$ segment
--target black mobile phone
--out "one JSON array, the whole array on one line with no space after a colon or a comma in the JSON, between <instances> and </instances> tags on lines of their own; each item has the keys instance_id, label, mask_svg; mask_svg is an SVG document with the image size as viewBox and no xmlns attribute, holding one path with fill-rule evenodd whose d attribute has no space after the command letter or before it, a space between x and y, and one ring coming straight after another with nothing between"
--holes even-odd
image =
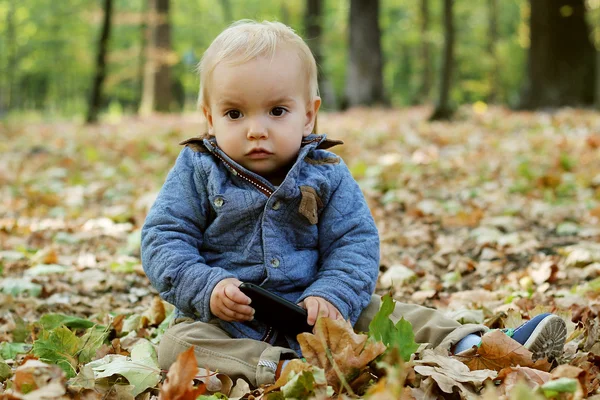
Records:
<instances>
[{"instance_id":1,"label":"black mobile phone","mask_svg":"<svg viewBox=\"0 0 600 400\"><path fill-rule=\"evenodd\" d=\"M242 283L239 287L241 291L245 294L252 300L250 305L255 311L254 318L258 321L271 326L285 334L294 335L305 332L312 332L313 327L307 323L307 311L296 304L280 296L276 295L257 285L250 283Z\"/></svg>"}]
</instances>

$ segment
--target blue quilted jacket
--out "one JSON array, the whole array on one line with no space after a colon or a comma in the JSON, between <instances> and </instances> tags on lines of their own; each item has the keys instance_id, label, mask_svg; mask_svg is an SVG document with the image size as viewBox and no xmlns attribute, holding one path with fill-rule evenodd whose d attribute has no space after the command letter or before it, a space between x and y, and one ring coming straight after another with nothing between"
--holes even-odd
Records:
<instances>
[{"instance_id":1,"label":"blue quilted jacket","mask_svg":"<svg viewBox=\"0 0 600 400\"><path fill-rule=\"evenodd\" d=\"M304 139L297 160L280 186L273 186L269 181L237 164L219 149L214 139L193 138L187 141L148 215L142 231L142 260L144 269L150 281L164 299L175 306L177 317L187 317L206 322L215 318L210 311L210 298L213 288L222 279L234 277L242 281L255 283L297 304L308 296L318 296L330 301L352 325L369 302L377 280L379 261L379 239L377 230L360 188L341 159L325 149L342 142L328 140L325 135L312 134ZM249 338L274 343L279 333L256 321L241 323L220 321L221 326L234 338ZM290 348L300 352L295 338L287 337Z\"/></svg>"}]
</instances>

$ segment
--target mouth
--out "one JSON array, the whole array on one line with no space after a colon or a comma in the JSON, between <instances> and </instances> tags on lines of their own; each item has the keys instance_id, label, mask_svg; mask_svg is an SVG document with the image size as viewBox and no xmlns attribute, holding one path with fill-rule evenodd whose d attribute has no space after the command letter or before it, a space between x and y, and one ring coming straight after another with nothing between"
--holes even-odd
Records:
<instances>
[{"instance_id":1,"label":"mouth","mask_svg":"<svg viewBox=\"0 0 600 400\"><path fill-rule=\"evenodd\" d=\"M249 158L256 159L266 158L273 154L269 151L263 148L254 148L245 155L249 157Z\"/></svg>"}]
</instances>

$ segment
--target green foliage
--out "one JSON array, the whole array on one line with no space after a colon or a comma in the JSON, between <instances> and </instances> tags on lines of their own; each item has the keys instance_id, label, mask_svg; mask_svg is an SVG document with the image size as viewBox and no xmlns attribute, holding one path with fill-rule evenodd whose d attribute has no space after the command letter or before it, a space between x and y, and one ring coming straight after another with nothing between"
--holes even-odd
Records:
<instances>
[{"instance_id":1,"label":"green foliage","mask_svg":"<svg viewBox=\"0 0 600 400\"><path fill-rule=\"evenodd\" d=\"M0 48L5 50L0 58L0 68L6 78L0 84L0 93L4 94L0 108L16 111L39 110L46 116L57 114L77 117L85 111L95 65L96 48L103 12L100 2L77 0L66 2L50 2L46 0L32 0L26 3L14 1L0 3ZM491 78L495 78L499 102L517 104L525 63L527 42L523 37L527 29L526 0L520 0L504 3L498 10L498 40L495 46L496 68L488 47L489 12L487 3L462 0L454 3L456 27L455 70L452 96L454 101L460 103L486 100L492 87ZM400 2L381 0L380 11L385 90L395 105L407 105L435 98L444 40L441 2L429 2L429 31L424 36L420 29L420 2ZM304 35L305 3L301 1L263 0L230 0L226 2L211 0L200 2L171 2L170 16L173 53L172 76L175 96L180 105L188 109L195 109L198 84L195 66L210 43L231 21L246 18L280 20ZM117 118L124 113L136 113L140 99L143 64L144 26L142 18L146 5L144 0L115 2L104 93L106 98L103 105L109 118ZM349 5L347 1L333 0L324 2L321 39L323 58L319 65L338 98L343 98L346 81ZM422 57L422 43L429 43L429 67L433 86L424 99L419 96L426 64ZM332 108L332 104L323 104L324 109Z\"/></svg>"},{"instance_id":2,"label":"green foliage","mask_svg":"<svg viewBox=\"0 0 600 400\"><path fill-rule=\"evenodd\" d=\"M417 350L419 346L414 340L414 335L411 323L401 318L395 325L389 317L392 313L395 307L395 302L389 294L382 297L382 303L380 309L371 322L369 326L369 336L376 340L381 341L388 347L387 352L395 347L404 361L408 361L413 353Z\"/></svg>"},{"instance_id":3,"label":"green foliage","mask_svg":"<svg viewBox=\"0 0 600 400\"><path fill-rule=\"evenodd\" d=\"M41 338L34 342L33 347L34 354L42 361L58 365L66 373L67 377L71 378L75 376L78 363L78 358L77 354L79 350L80 342L79 338L70 330L63 326L50 331L44 331Z\"/></svg>"},{"instance_id":4,"label":"green foliage","mask_svg":"<svg viewBox=\"0 0 600 400\"><path fill-rule=\"evenodd\" d=\"M98 350L107 340L110 331L108 327L102 329L102 327L95 326L86 330L85 334L80 339L80 348L78 356L79 362L83 364L90 362L94 359Z\"/></svg>"},{"instance_id":5,"label":"green foliage","mask_svg":"<svg viewBox=\"0 0 600 400\"><path fill-rule=\"evenodd\" d=\"M0 358L5 359L3 360L10 359L14 359L17 354L23 354L28 353L31 349L31 345L23 343L13 342L4 342L0 344Z\"/></svg>"},{"instance_id":6,"label":"green foliage","mask_svg":"<svg viewBox=\"0 0 600 400\"><path fill-rule=\"evenodd\" d=\"M11 376L12 376L12 371L9 365L0 357L0 382L3 382Z\"/></svg>"},{"instance_id":7,"label":"green foliage","mask_svg":"<svg viewBox=\"0 0 600 400\"><path fill-rule=\"evenodd\" d=\"M573 378L562 377L555 380L548 381L539 387L547 398L553 398L557 397L562 393L575 393L577 390L579 385L577 380Z\"/></svg>"},{"instance_id":8,"label":"green foliage","mask_svg":"<svg viewBox=\"0 0 600 400\"><path fill-rule=\"evenodd\" d=\"M120 375L126 378L130 384L134 386L131 394L135 396L147 389L156 386L161 378L156 352L152 344L145 340L141 340L132 349L130 359L124 356L112 355L106 356L99 360L93 361L87 365L91 366L94 372L95 379L106 378L115 375Z\"/></svg>"},{"instance_id":9,"label":"green foliage","mask_svg":"<svg viewBox=\"0 0 600 400\"><path fill-rule=\"evenodd\" d=\"M39 321L40 326L44 329L49 331L57 328L63 325L69 328L78 329L85 329L93 327L95 324L89 320L62 314L44 314Z\"/></svg>"}]
</instances>

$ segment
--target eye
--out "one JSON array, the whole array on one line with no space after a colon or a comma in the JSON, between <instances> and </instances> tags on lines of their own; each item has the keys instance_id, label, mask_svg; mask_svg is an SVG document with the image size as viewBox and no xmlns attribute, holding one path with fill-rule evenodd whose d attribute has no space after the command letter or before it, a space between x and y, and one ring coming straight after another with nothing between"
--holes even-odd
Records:
<instances>
[{"instance_id":1,"label":"eye","mask_svg":"<svg viewBox=\"0 0 600 400\"><path fill-rule=\"evenodd\" d=\"M230 118L228 119L235 120L240 119L242 115L240 111L236 110L231 110L227 112L224 114Z\"/></svg>"},{"instance_id":2,"label":"eye","mask_svg":"<svg viewBox=\"0 0 600 400\"><path fill-rule=\"evenodd\" d=\"M275 107L270 111L271 115L278 117L283 116L287 111L285 108L281 107Z\"/></svg>"}]
</instances>

